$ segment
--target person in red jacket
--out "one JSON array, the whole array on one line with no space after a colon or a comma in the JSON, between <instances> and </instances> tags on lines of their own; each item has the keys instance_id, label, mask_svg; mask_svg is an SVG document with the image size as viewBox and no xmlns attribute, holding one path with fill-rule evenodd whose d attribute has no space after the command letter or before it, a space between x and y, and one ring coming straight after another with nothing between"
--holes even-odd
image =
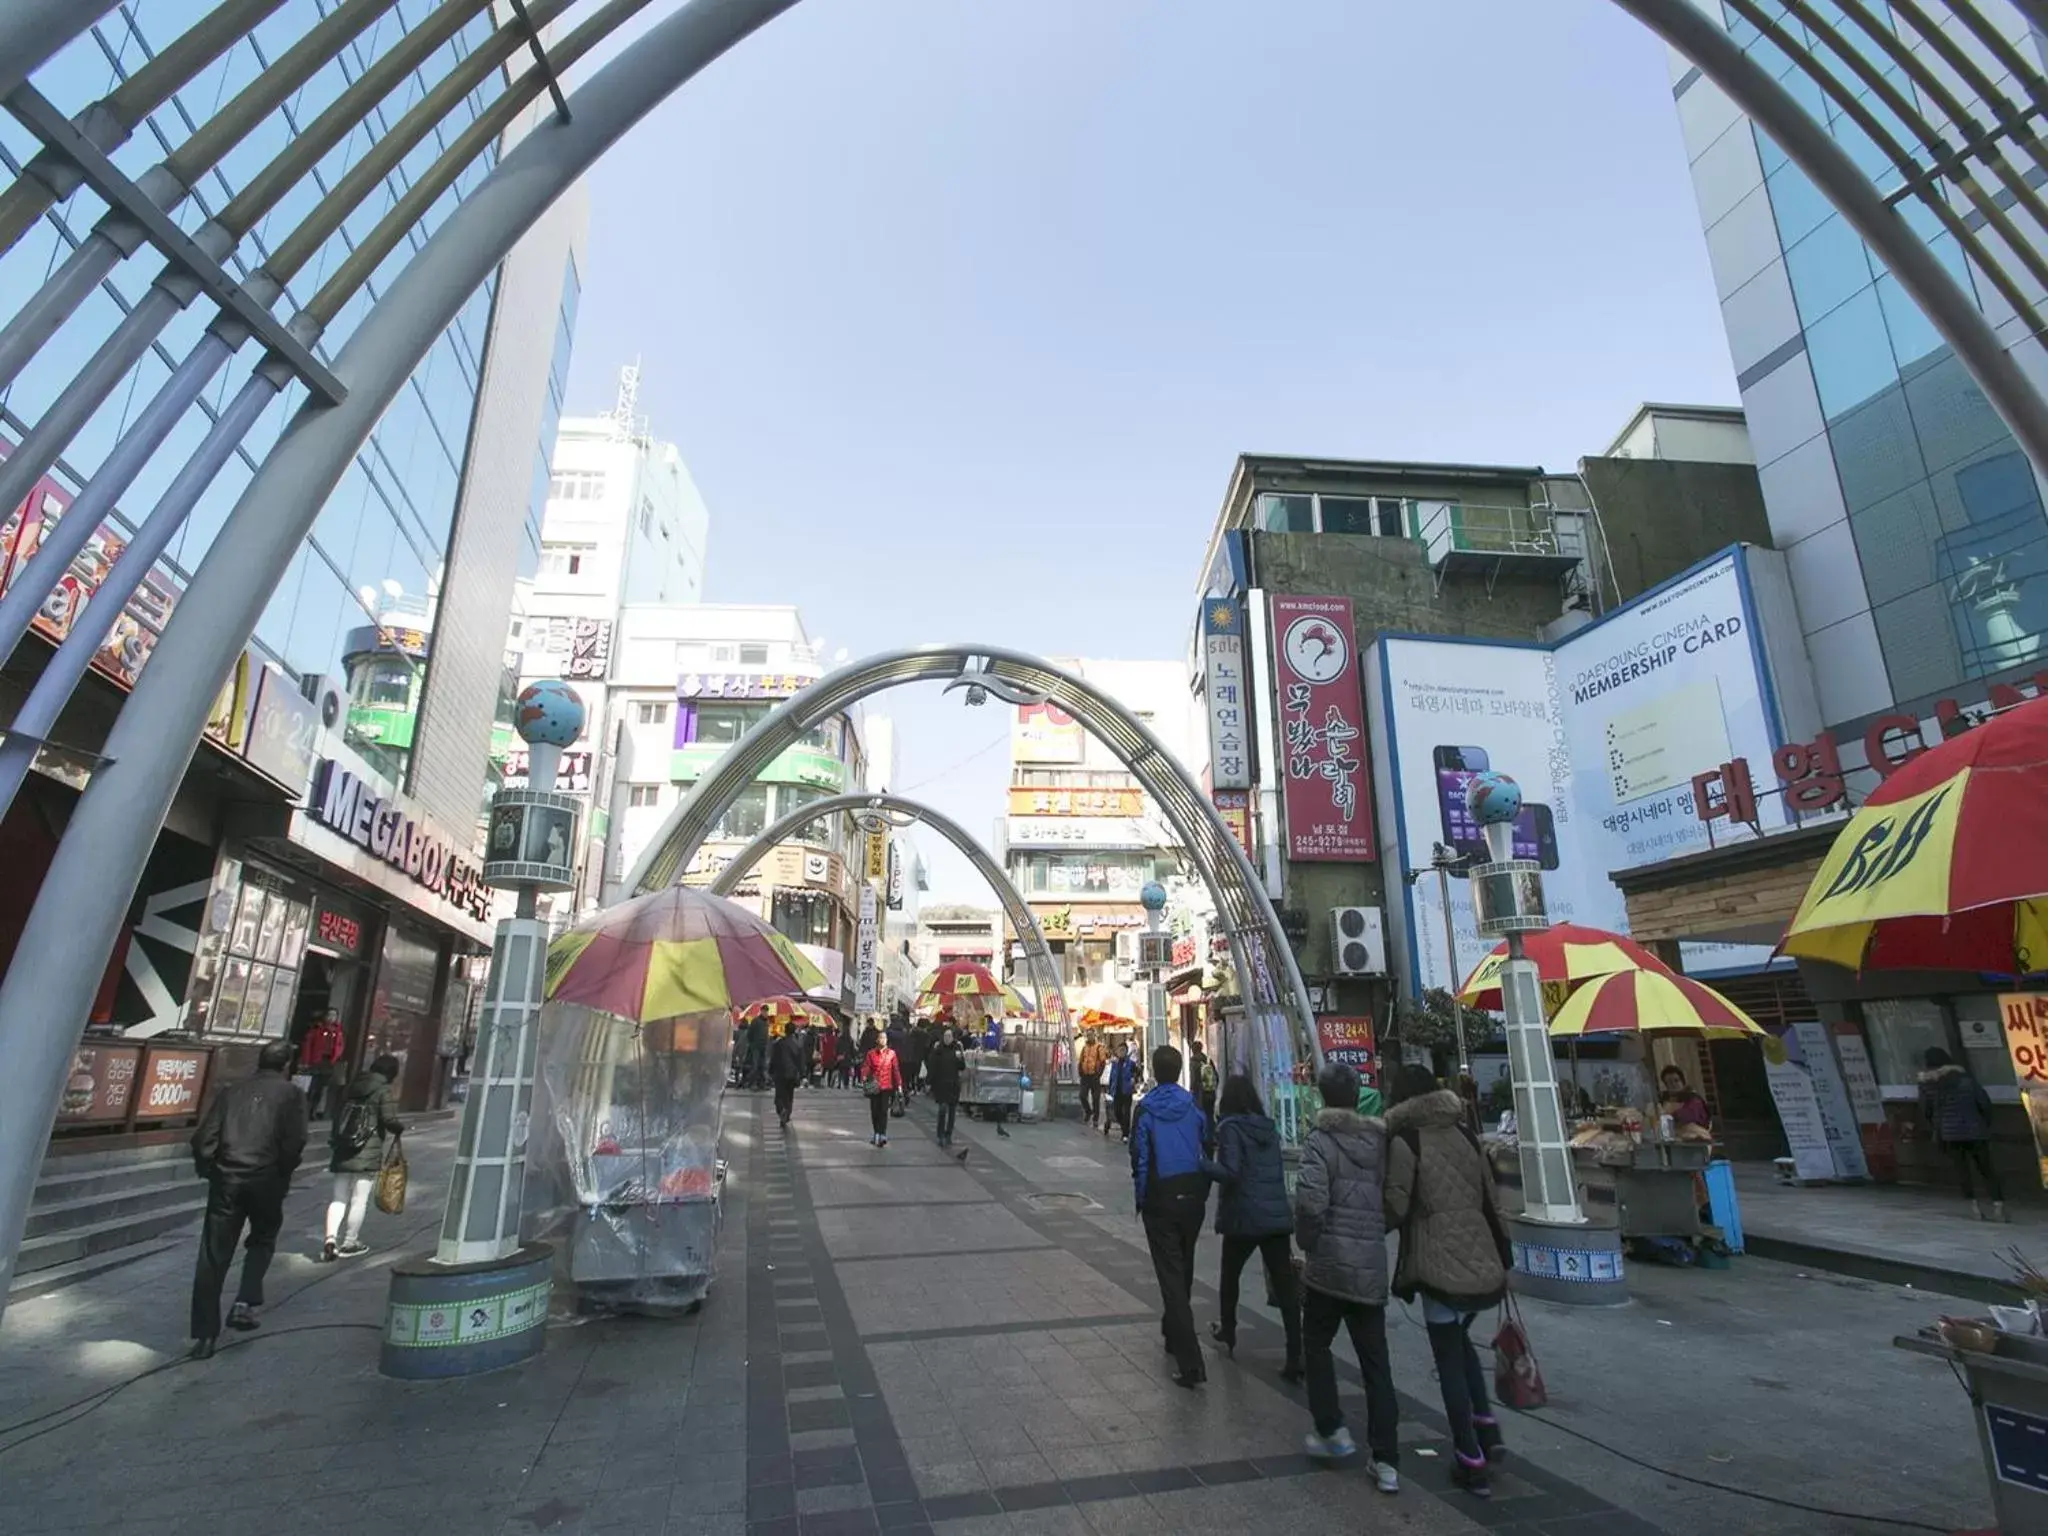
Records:
<instances>
[{"instance_id":1,"label":"person in red jacket","mask_svg":"<svg viewBox=\"0 0 2048 1536\"><path fill-rule=\"evenodd\" d=\"M311 1078L306 1094L309 1119L317 1120L327 1106L330 1083L345 1051L345 1038L336 1010L328 1009L307 1029L301 1041L298 1065L299 1072Z\"/></svg>"},{"instance_id":2,"label":"person in red jacket","mask_svg":"<svg viewBox=\"0 0 2048 1536\"><path fill-rule=\"evenodd\" d=\"M896 1052L888 1044L887 1036L877 1032L873 1044L862 1062L863 1091L867 1092L873 1130L871 1145L886 1148L889 1111L892 1099L903 1087L903 1076Z\"/></svg>"}]
</instances>

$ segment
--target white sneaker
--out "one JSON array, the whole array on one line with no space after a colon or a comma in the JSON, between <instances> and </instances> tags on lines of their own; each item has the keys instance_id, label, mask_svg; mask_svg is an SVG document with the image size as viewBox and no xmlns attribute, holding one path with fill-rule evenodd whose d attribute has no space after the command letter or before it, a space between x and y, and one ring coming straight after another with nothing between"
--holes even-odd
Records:
<instances>
[{"instance_id":1,"label":"white sneaker","mask_svg":"<svg viewBox=\"0 0 2048 1536\"><path fill-rule=\"evenodd\" d=\"M1394 1495L1400 1491L1400 1481L1396 1467L1369 1459L1367 1470L1374 1480L1377 1489L1381 1494Z\"/></svg>"},{"instance_id":2,"label":"white sneaker","mask_svg":"<svg viewBox=\"0 0 2048 1536\"><path fill-rule=\"evenodd\" d=\"M1304 1438L1304 1448L1306 1455L1319 1460L1341 1460L1356 1454L1357 1448L1348 1426L1340 1426L1327 1438L1311 1430Z\"/></svg>"}]
</instances>

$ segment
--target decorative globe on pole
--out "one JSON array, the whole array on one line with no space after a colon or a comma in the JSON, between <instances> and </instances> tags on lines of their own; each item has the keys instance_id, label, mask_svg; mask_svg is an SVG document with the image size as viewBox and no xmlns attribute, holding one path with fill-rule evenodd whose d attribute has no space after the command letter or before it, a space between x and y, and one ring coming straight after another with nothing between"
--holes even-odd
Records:
<instances>
[{"instance_id":1,"label":"decorative globe on pole","mask_svg":"<svg viewBox=\"0 0 2048 1536\"><path fill-rule=\"evenodd\" d=\"M1146 882L1139 894L1139 900L1146 913L1147 926L1143 941L1151 952L1140 957L1148 977L1146 1008L1146 1043L1148 1059L1151 1051L1167 1044L1167 995L1163 980L1168 961L1157 952L1161 947L1156 936L1161 934L1164 909L1168 902L1168 893L1163 884L1155 880Z\"/></svg>"},{"instance_id":2,"label":"decorative globe on pole","mask_svg":"<svg viewBox=\"0 0 2048 1536\"><path fill-rule=\"evenodd\" d=\"M1523 792L1511 776L1489 771L1475 774L1466 786L1466 804L1485 841L1489 860L1470 869L1469 878L1477 930L1486 939L1506 938L1509 955L1500 975L1523 1192L1523 1212L1509 1219L1517 1290L1553 1301L1610 1305L1627 1300L1617 1228L1589 1226L1579 1205L1536 964L1525 955L1522 934L1548 927L1539 861L1515 857L1516 832L1523 810Z\"/></svg>"},{"instance_id":3,"label":"decorative globe on pole","mask_svg":"<svg viewBox=\"0 0 2048 1536\"><path fill-rule=\"evenodd\" d=\"M553 1261L549 1244L520 1242L527 1142L534 1083L534 1034L544 995L549 923L537 915L537 894L572 887L580 805L576 798L553 791L562 751L580 737L587 717L583 701L566 683L550 679L529 684L518 696L514 727L530 751L527 787L499 790L492 798L482 873L486 883L516 892L516 913L497 924L458 1150L437 1250L393 1265L380 1368L386 1375L415 1379L467 1375L515 1364L541 1352Z\"/></svg>"}]
</instances>

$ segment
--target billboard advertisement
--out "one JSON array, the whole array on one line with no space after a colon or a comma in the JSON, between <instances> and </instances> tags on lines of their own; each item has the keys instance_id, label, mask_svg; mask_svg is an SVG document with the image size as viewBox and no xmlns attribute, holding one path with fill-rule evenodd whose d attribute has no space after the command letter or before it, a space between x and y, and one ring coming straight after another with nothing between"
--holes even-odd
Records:
<instances>
[{"instance_id":1,"label":"billboard advertisement","mask_svg":"<svg viewBox=\"0 0 2048 1536\"><path fill-rule=\"evenodd\" d=\"M1270 600L1279 755L1283 769L1282 800L1290 858L1297 861L1372 861L1375 857L1370 796L1366 786L1364 718L1355 650L1351 600L1344 597L1275 596Z\"/></svg>"},{"instance_id":2,"label":"billboard advertisement","mask_svg":"<svg viewBox=\"0 0 2048 1536\"><path fill-rule=\"evenodd\" d=\"M1691 778L1739 755L1766 762L1778 742L1779 729L1740 550L1716 558L1551 646L1386 636L1377 643L1374 670L1381 786L1398 824L1386 833L1388 858L1427 871L1440 844L1464 863L1483 857L1483 843L1464 806L1465 788L1474 774L1491 769L1515 777L1525 796L1515 835L1515 855L1541 864L1550 918L1618 931L1627 927L1623 900L1608 872L1667 859L1706 846L1707 827L1695 818ZM1463 873L1449 882L1459 977L1449 977L1439 880L1427 874L1408 888L1402 912L1411 975L1422 988L1452 986L1493 946L1477 935ZM1686 945L1687 969L1706 972L1752 967L1768 954L1756 946ZM1758 802L1766 827L1784 821L1781 801Z\"/></svg>"},{"instance_id":3,"label":"billboard advertisement","mask_svg":"<svg viewBox=\"0 0 2048 1536\"><path fill-rule=\"evenodd\" d=\"M1212 789L1245 790L1251 786L1250 728L1251 694L1247 685L1243 611L1235 600L1211 599L1203 605L1202 619L1204 681Z\"/></svg>"},{"instance_id":4,"label":"billboard advertisement","mask_svg":"<svg viewBox=\"0 0 2048 1536\"><path fill-rule=\"evenodd\" d=\"M1018 706L1013 722L1011 737L1013 762L1079 764L1084 758L1084 736L1079 722L1050 702Z\"/></svg>"}]
</instances>

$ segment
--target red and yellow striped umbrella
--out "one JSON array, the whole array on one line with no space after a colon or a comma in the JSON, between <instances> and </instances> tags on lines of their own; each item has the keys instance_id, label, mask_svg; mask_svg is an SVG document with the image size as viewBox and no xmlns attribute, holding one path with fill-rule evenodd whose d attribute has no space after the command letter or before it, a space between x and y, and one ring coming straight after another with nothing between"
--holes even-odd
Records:
<instances>
[{"instance_id":1,"label":"red and yellow striped umbrella","mask_svg":"<svg viewBox=\"0 0 2048 1536\"><path fill-rule=\"evenodd\" d=\"M637 1022L746 1007L765 999L825 985L825 976L791 941L730 900L678 885L629 900L607 910L555 940L548 950L545 995L549 1001L577 1003Z\"/></svg>"},{"instance_id":2,"label":"red and yellow striped umbrella","mask_svg":"<svg viewBox=\"0 0 2048 1536\"><path fill-rule=\"evenodd\" d=\"M984 998L1000 996L1004 989L1002 983L985 967L973 961L954 961L941 965L922 981L919 988L919 998L921 1006L927 999L940 1008L958 998Z\"/></svg>"},{"instance_id":3,"label":"red and yellow striped umbrella","mask_svg":"<svg viewBox=\"0 0 2048 1536\"><path fill-rule=\"evenodd\" d=\"M732 1010L736 1022L746 1022L758 1017L765 1017L769 1023L771 1036L780 1035L793 1025L806 1028L829 1027L833 1022L823 1009L805 999L788 996L776 996Z\"/></svg>"},{"instance_id":4,"label":"red and yellow striped umbrella","mask_svg":"<svg viewBox=\"0 0 2048 1536\"><path fill-rule=\"evenodd\" d=\"M1524 937L1525 955L1536 964L1539 981L1547 986L1574 986L1583 981L1631 970L1675 974L1646 948L1623 935L1570 923L1560 923ZM1508 958L1508 947L1504 941L1481 960L1458 990L1458 1000L1470 1007L1492 1010L1503 1008L1499 975Z\"/></svg>"},{"instance_id":5,"label":"red and yellow striped umbrella","mask_svg":"<svg viewBox=\"0 0 2048 1536\"><path fill-rule=\"evenodd\" d=\"M1553 1037L1585 1039L1631 1033L1643 1034L1664 1033L1726 1040L1765 1035L1765 1031L1743 1011L1710 987L1661 967L1657 970L1628 970L1589 980L1578 987L1554 1014L1548 1030Z\"/></svg>"}]
</instances>

